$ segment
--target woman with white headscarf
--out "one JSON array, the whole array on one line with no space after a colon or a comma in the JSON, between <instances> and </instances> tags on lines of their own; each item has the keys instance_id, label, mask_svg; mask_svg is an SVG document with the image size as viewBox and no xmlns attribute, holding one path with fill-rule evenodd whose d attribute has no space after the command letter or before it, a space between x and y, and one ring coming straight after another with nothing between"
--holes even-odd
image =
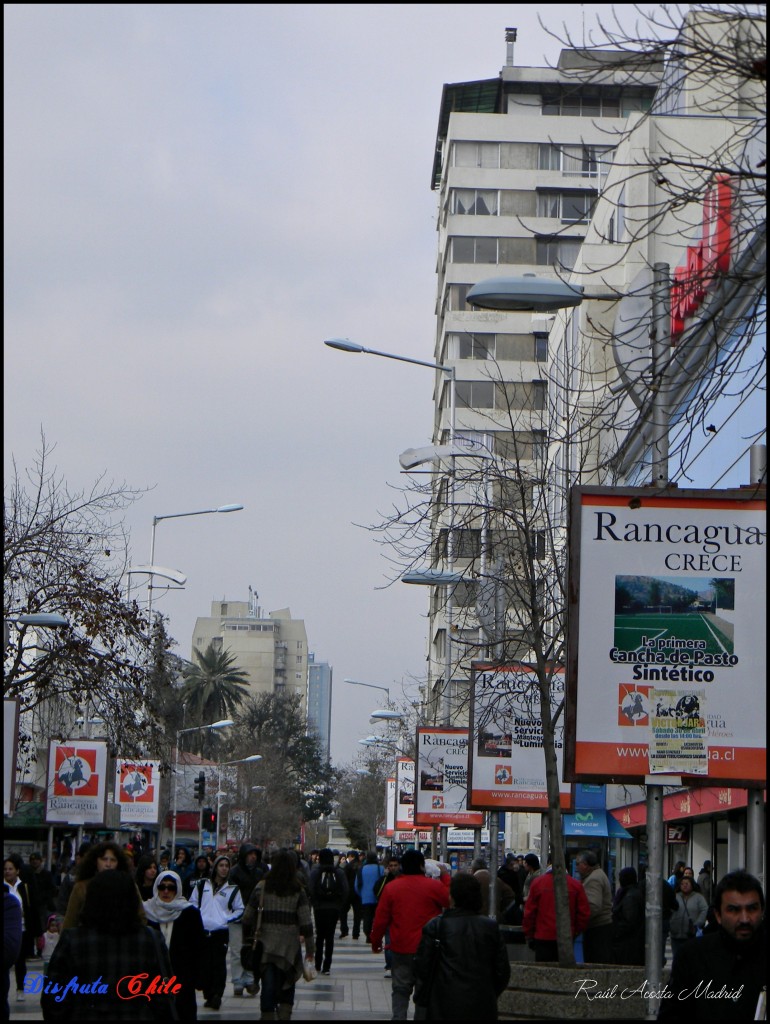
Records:
<instances>
[{"instance_id":1,"label":"woman with white headscarf","mask_svg":"<svg viewBox=\"0 0 770 1024\"><path fill-rule=\"evenodd\" d=\"M153 896L143 904L149 925L159 930L163 936L168 948L173 972L181 988L176 995L176 1005L180 1021L197 1021L196 982L200 982L205 937L201 913L182 894L182 883L176 872L168 870L158 873L153 886Z\"/></svg>"}]
</instances>

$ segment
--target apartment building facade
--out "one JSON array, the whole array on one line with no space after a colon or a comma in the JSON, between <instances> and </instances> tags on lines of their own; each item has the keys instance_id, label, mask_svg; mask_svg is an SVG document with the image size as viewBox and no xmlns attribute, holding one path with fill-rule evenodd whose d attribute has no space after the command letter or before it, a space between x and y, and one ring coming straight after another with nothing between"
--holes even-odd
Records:
<instances>
[{"instance_id":1,"label":"apartment building facade","mask_svg":"<svg viewBox=\"0 0 770 1024\"><path fill-rule=\"evenodd\" d=\"M264 693L275 693L283 695L299 695L306 710L309 660L307 635L304 621L293 618L289 608L266 612L259 606L257 593L250 588L248 601L212 601L211 615L197 618L192 639L192 649L204 652L211 643L216 649L226 651L234 657L237 665L248 674L250 687L255 696Z\"/></svg>"},{"instance_id":2,"label":"apartment building facade","mask_svg":"<svg viewBox=\"0 0 770 1024\"><path fill-rule=\"evenodd\" d=\"M614 146L630 115L650 108L662 68L654 63L628 69L627 55L605 51L587 55L564 49L555 68L515 67L509 45L509 62L495 79L444 85L431 184L439 198L435 362L455 367L455 436L478 444L495 455L531 467L533 489L548 447L548 334L553 318L475 310L465 304L471 285L493 276L533 273L566 275L577 259L595 203L610 168ZM428 690L433 718L466 722L470 661L486 656L488 645L479 617L477 585L461 583L432 588L429 615ZM494 539L481 516L470 512L486 485L472 472L434 475L432 566L460 572L494 557ZM438 375L434 403L434 444L447 444L452 427L452 382ZM482 506L506 496L483 494ZM504 612L515 624L516 608Z\"/></svg>"}]
</instances>

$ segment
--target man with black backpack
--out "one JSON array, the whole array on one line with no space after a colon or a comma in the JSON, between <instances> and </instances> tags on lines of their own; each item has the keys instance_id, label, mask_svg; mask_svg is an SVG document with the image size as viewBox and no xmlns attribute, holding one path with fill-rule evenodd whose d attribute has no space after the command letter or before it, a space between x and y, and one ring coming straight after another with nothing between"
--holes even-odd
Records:
<instances>
[{"instance_id":1,"label":"man with black backpack","mask_svg":"<svg viewBox=\"0 0 770 1024\"><path fill-rule=\"evenodd\" d=\"M312 867L310 874L310 894L315 920L315 962L316 970L325 975L329 975L333 952L334 937L338 916L341 910L347 903L349 892L348 883L343 869L334 866L334 855L330 849L324 849L319 852L318 863Z\"/></svg>"}]
</instances>

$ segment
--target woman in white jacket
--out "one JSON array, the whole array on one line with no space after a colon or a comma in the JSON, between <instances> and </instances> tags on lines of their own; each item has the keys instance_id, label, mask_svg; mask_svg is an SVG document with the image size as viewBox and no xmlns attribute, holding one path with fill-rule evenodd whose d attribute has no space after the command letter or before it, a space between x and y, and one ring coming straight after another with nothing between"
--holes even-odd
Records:
<instances>
[{"instance_id":1,"label":"woman in white jacket","mask_svg":"<svg viewBox=\"0 0 770 1024\"><path fill-rule=\"evenodd\" d=\"M238 887L228 881L231 866L229 858L221 856L215 860L210 878L202 878L194 885L188 901L200 910L205 932L205 948L204 961L207 965L207 976L204 980L203 991L205 1001L204 1006L218 1010L226 987L227 955L230 923L239 920L243 916L244 906Z\"/></svg>"}]
</instances>

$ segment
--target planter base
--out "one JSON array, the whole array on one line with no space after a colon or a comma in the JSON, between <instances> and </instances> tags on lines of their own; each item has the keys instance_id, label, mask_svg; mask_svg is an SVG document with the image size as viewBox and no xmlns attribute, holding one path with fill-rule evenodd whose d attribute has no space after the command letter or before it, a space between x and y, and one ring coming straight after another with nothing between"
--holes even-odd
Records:
<instances>
[{"instance_id":1,"label":"planter base","mask_svg":"<svg viewBox=\"0 0 770 1024\"><path fill-rule=\"evenodd\" d=\"M647 1003L650 992L645 982L645 968L640 966L592 964L580 964L573 967L560 967L556 965L513 962L511 966L511 977L508 988L499 996L498 1007L499 1019L612 1020L642 1020L647 1018Z\"/></svg>"}]
</instances>

